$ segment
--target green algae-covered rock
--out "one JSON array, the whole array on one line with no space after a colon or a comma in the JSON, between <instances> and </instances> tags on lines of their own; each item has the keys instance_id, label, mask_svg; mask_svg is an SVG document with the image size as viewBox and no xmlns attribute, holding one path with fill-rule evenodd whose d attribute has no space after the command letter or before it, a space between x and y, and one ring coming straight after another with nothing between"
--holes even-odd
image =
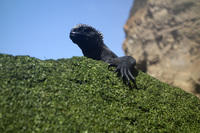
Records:
<instances>
[{"instance_id":1,"label":"green algae-covered rock","mask_svg":"<svg viewBox=\"0 0 200 133\"><path fill-rule=\"evenodd\" d=\"M128 87L113 71L109 71L106 64L100 61L97 61L83 57L74 57L70 59L48 60L41 60L27 56L13 56L0 54L0 133L11 132L15 133L20 132L37 132L41 133L48 132L62 133L67 132L79 132L83 133L96 132L132 132L136 133L147 132L193 132L200 133L200 100L194 96L185 92L178 88L170 86L155 79L145 73L139 72L136 78L136 82L138 89Z\"/></svg>"}]
</instances>

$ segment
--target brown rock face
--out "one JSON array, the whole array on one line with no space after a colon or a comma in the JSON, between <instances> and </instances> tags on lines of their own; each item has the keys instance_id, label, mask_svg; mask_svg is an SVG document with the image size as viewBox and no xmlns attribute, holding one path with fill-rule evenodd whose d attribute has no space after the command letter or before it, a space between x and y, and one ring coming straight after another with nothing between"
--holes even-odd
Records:
<instances>
[{"instance_id":1,"label":"brown rock face","mask_svg":"<svg viewBox=\"0 0 200 133\"><path fill-rule=\"evenodd\" d=\"M126 33L126 40L124 41L123 48L126 54L126 55L130 55L136 58L138 64L137 67L142 70L159 79L170 84L180 87L189 92L195 93L198 96L200 96L200 0L135 0L134 5L131 10L129 18L124 28Z\"/></svg>"}]
</instances>

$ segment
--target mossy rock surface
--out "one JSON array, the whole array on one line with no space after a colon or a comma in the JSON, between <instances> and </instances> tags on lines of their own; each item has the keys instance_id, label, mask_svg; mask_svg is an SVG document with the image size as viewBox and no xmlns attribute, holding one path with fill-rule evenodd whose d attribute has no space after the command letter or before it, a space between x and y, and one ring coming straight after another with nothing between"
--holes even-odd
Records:
<instances>
[{"instance_id":1,"label":"mossy rock surface","mask_svg":"<svg viewBox=\"0 0 200 133\"><path fill-rule=\"evenodd\" d=\"M136 83L139 89L131 88L124 84L121 78L117 77L117 74L107 68L107 64L103 62L90 59L83 57L74 57L70 59L48 60L41 60L27 56L15 56L0 54L0 133L11 132L15 133L22 132L28 133L31 132L37 132L41 133L48 132L62 133L67 132L79 132L83 133L96 132L132 132L136 133L147 132L192 132L200 133L200 100L194 96L183 91L179 88L170 86L144 73L139 71L138 76L136 78Z\"/></svg>"}]
</instances>

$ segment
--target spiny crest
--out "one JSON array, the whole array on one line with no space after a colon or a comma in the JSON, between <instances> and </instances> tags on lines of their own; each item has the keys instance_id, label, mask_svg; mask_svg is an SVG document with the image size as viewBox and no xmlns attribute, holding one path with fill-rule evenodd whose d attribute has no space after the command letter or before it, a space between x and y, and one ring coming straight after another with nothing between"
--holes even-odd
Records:
<instances>
[{"instance_id":1,"label":"spiny crest","mask_svg":"<svg viewBox=\"0 0 200 133\"><path fill-rule=\"evenodd\" d=\"M97 30L93 27L86 24L79 24L74 27L75 28L86 27L91 29L97 32L97 33L101 38L102 40L103 38L103 34Z\"/></svg>"}]
</instances>

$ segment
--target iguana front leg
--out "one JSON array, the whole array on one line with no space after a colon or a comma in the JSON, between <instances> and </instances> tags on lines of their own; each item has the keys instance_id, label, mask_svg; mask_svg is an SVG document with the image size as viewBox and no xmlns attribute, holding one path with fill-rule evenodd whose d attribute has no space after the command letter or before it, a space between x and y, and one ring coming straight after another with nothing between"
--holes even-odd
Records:
<instances>
[{"instance_id":1,"label":"iguana front leg","mask_svg":"<svg viewBox=\"0 0 200 133\"><path fill-rule=\"evenodd\" d=\"M135 82L135 79L133 75L133 71L136 64L136 60L133 57L129 56L122 56L124 57L112 58L111 58L106 61L109 65L109 67L113 67L112 66L116 67L115 71L119 73L117 74L120 74L123 79L128 81L128 83L131 79L132 82Z\"/></svg>"}]
</instances>

